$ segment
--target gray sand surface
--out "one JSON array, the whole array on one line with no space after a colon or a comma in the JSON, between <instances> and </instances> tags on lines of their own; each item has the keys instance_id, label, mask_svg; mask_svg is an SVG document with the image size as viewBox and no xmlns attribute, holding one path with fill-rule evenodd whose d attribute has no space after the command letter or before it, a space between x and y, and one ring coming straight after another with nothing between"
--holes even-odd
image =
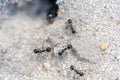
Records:
<instances>
[{"instance_id":1,"label":"gray sand surface","mask_svg":"<svg viewBox=\"0 0 120 80\"><path fill-rule=\"evenodd\" d=\"M53 24L48 24L44 16L40 16L32 17L24 12L19 11L17 14L12 15L8 15L8 9L6 0L0 0L0 80L120 80L120 0L58 0L58 4L60 7L60 9L64 9L64 14L59 11L59 15ZM45 53L39 56L33 53L33 51L36 47L44 49L49 46L54 50L50 53ZM73 35L69 32L70 30L66 28L66 22L70 17L73 21L73 27L77 30L77 34ZM61 58L56 54L68 44L71 44L73 45L75 52L71 51L72 50L67 50ZM82 77L81 77L73 71L69 70L71 65L74 65L76 69L84 72L86 74ZM104 51L99 48L102 43L108 44L108 48ZM49 63L51 66L50 70L46 70L43 65L45 62ZM23 0L15 0L22 3Z\"/></svg>"}]
</instances>

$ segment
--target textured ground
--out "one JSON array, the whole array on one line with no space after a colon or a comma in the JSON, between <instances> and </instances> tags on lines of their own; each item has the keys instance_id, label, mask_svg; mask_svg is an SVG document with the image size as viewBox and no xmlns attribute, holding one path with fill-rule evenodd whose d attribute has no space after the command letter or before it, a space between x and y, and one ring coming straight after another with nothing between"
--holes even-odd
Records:
<instances>
[{"instance_id":1,"label":"textured ground","mask_svg":"<svg viewBox=\"0 0 120 80\"><path fill-rule=\"evenodd\" d=\"M57 4L58 3L60 7L60 9L64 9L66 11L63 13L59 12L59 17L55 20L54 24L49 25L45 19L45 17L32 17L23 12L20 12L15 15L9 15L5 14L8 13L5 0L0 0L0 36L0 80L120 80L120 0L58 0ZM51 55L51 53L46 53L43 55L39 56L33 53L33 49L37 47L40 48L44 48L48 46L53 47L53 51L54 55ZM63 57L59 57L56 53L69 43L71 43L77 51L76 53L72 52L68 50ZM73 18L73 23L77 31L77 35L71 35L66 29L66 23L65 23L69 18ZM82 70L85 74L82 78L69 69L70 65L74 65L78 70ZM103 51L100 49L100 45L103 43L109 44L107 50ZM51 64L51 69L47 70L43 67L43 63L45 63L46 62L50 64Z\"/></svg>"}]
</instances>

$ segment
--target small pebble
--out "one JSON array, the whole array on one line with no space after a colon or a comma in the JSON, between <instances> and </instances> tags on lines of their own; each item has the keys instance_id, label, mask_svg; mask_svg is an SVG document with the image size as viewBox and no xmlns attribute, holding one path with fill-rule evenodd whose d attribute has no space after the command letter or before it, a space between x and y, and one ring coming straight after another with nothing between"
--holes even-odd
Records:
<instances>
[{"instance_id":1,"label":"small pebble","mask_svg":"<svg viewBox=\"0 0 120 80\"><path fill-rule=\"evenodd\" d=\"M63 14L64 14L65 10L64 12L64 9L60 9L60 13Z\"/></svg>"},{"instance_id":2,"label":"small pebble","mask_svg":"<svg viewBox=\"0 0 120 80\"><path fill-rule=\"evenodd\" d=\"M120 24L120 20L117 20L117 25L119 25Z\"/></svg>"},{"instance_id":3,"label":"small pebble","mask_svg":"<svg viewBox=\"0 0 120 80\"><path fill-rule=\"evenodd\" d=\"M120 55L117 55L116 57L119 61L120 59Z\"/></svg>"},{"instance_id":4,"label":"small pebble","mask_svg":"<svg viewBox=\"0 0 120 80\"><path fill-rule=\"evenodd\" d=\"M24 75L23 78L23 80L30 80L30 78L28 76Z\"/></svg>"},{"instance_id":5,"label":"small pebble","mask_svg":"<svg viewBox=\"0 0 120 80\"><path fill-rule=\"evenodd\" d=\"M109 46L105 43L102 43L100 47L104 52L108 47Z\"/></svg>"},{"instance_id":6,"label":"small pebble","mask_svg":"<svg viewBox=\"0 0 120 80\"><path fill-rule=\"evenodd\" d=\"M29 67L29 65L30 64L26 63L22 65L24 65L24 67Z\"/></svg>"},{"instance_id":7,"label":"small pebble","mask_svg":"<svg viewBox=\"0 0 120 80\"><path fill-rule=\"evenodd\" d=\"M52 69L51 68L51 64L49 63L44 62L43 64L45 69L48 70Z\"/></svg>"}]
</instances>

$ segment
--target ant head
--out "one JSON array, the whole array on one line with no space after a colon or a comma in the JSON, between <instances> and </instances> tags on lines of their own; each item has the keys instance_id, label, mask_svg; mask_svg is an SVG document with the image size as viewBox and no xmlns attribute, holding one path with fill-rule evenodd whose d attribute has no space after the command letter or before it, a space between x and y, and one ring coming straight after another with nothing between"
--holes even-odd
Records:
<instances>
[{"instance_id":1,"label":"ant head","mask_svg":"<svg viewBox=\"0 0 120 80\"><path fill-rule=\"evenodd\" d=\"M72 44L68 44L67 48L70 49L74 46L70 45Z\"/></svg>"},{"instance_id":2,"label":"ant head","mask_svg":"<svg viewBox=\"0 0 120 80\"><path fill-rule=\"evenodd\" d=\"M48 14L47 17L47 19L52 19L53 17L53 15L52 14Z\"/></svg>"},{"instance_id":3,"label":"ant head","mask_svg":"<svg viewBox=\"0 0 120 80\"><path fill-rule=\"evenodd\" d=\"M74 70L74 66L73 65L69 67L71 68L69 69Z\"/></svg>"},{"instance_id":4,"label":"ant head","mask_svg":"<svg viewBox=\"0 0 120 80\"><path fill-rule=\"evenodd\" d=\"M75 34L76 32L76 30L72 30L72 33Z\"/></svg>"},{"instance_id":5,"label":"ant head","mask_svg":"<svg viewBox=\"0 0 120 80\"><path fill-rule=\"evenodd\" d=\"M47 52L50 52L51 50L50 46L49 48L48 46L46 49Z\"/></svg>"},{"instance_id":6,"label":"ant head","mask_svg":"<svg viewBox=\"0 0 120 80\"><path fill-rule=\"evenodd\" d=\"M47 17L47 21L51 24L55 21L54 20L53 14L49 13L48 13Z\"/></svg>"},{"instance_id":7,"label":"ant head","mask_svg":"<svg viewBox=\"0 0 120 80\"><path fill-rule=\"evenodd\" d=\"M58 55L61 56L63 55L63 52L59 52Z\"/></svg>"},{"instance_id":8,"label":"ant head","mask_svg":"<svg viewBox=\"0 0 120 80\"><path fill-rule=\"evenodd\" d=\"M79 72L80 77L81 76L84 76L84 73L83 72Z\"/></svg>"},{"instance_id":9,"label":"ant head","mask_svg":"<svg viewBox=\"0 0 120 80\"><path fill-rule=\"evenodd\" d=\"M72 20L70 19L68 19L68 23L71 24L72 22Z\"/></svg>"},{"instance_id":10,"label":"ant head","mask_svg":"<svg viewBox=\"0 0 120 80\"><path fill-rule=\"evenodd\" d=\"M34 49L34 53L36 54L40 52L40 50L38 49Z\"/></svg>"}]
</instances>

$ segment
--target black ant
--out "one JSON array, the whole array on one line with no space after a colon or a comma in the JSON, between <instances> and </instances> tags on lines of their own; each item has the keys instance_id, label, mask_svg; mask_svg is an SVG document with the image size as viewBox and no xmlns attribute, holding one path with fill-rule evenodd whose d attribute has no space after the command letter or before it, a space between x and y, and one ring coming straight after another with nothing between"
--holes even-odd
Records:
<instances>
[{"instance_id":1,"label":"black ant","mask_svg":"<svg viewBox=\"0 0 120 80\"><path fill-rule=\"evenodd\" d=\"M68 46L61 51L59 52L58 53L59 56L62 56L65 51L74 47L70 44Z\"/></svg>"},{"instance_id":2,"label":"black ant","mask_svg":"<svg viewBox=\"0 0 120 80\"><path fill-rule=\"evenodd\" d=\"M47 20L51 25L54 21L55 17L57 14L47 14Z\"/></svg>"},{"instance_id":3,"label":"black ant","mask_svg":"<svg viewBox=\"0 0 120 80\"><path fill-rule=\"evenodd\" d=\"M35 55L36 54L44 52L50 52L51 50L50 46L49 48L48 46L45 50L35 49L34 50Z\"/></svg>"},{"instance_id":4,"label":"black ant","mask_svg":"<svg viewBox=\"0 0 120 80\"><path fill-rule=\"evenodd\" d=\"M55 18L59 15L58 14L59 6L55 3L56 4L52 4L51 6L47 11L47 19L49 23L53 23Z\"/></svg>"},{"instance_id":5,"label":"black ant","mask_svg":"<svg viewBox=\"0 0 120 80\"><path fill-rule=\"evenodd\" d=\"M81 76L84 76L84 73L79 71L75 69L73 65L69 67L71 68L70 69L75 71L75 72Z\"/></svg>"},{"instance_id":6,"label":"black ant","mask_svg":"<svg viewBox=\"0 0 120 80\"><path fill-rule=\"evenodd\" d=\"M67 19L69 20L67 21L70 28L73 34L77 33L75 32L77 31L73 28L72 21L71 19Z\"/></svg>"}]
</instances>

